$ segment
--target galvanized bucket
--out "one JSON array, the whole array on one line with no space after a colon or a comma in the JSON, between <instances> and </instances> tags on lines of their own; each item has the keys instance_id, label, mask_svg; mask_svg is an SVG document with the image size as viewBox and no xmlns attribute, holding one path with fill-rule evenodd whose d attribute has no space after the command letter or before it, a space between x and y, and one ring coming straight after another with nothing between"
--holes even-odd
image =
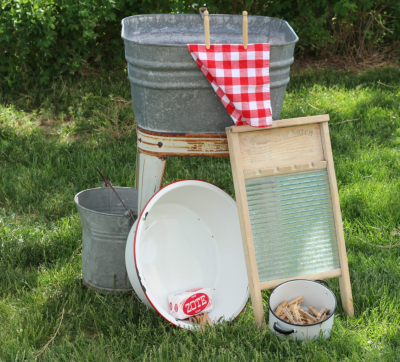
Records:
<instances>
[{"instance_id":1,"label":"galvanized bucket","mask_svg":"<svg viewBox=\"0 0 400 362\"><path fill-rule=\"evenodd\" d=\"M128 72L134 111L139 128L154 131L177 133L225 133L225 128L233 125L233 121L209 83L192 58L187 48L187 44L204 44L204 25L200 15L178 14L134 15L122 20L122 38L125 44L125 56L128 63ZM248 16L248 43L270 43L270 86L272 115L274 120L279 120L286 88L289 80L290 65L294 62L293 53L298 37L286 21L274 18L258 16ZM211 44L231 43L242 44L242 15L210 15Z\"/></svg>"},{"instance_id":2,"label":"galvanized bucket","mask_svg":"<svg viewBox=\"0 0 400 362\"><path fill-rule=\"evenodd\" d=\"M125 209L110 187L104 187L88 189L77 194L74 199L79 211L82 227L82 277L84 285L98 291L129 291L133 289L128 277L125 265L125 250L127 238L134 221L130 215L125 215ZM137 216L138 194L136 189L125 187L113 187L128 208L132 210Z\"/></svg>"}]
</instances>

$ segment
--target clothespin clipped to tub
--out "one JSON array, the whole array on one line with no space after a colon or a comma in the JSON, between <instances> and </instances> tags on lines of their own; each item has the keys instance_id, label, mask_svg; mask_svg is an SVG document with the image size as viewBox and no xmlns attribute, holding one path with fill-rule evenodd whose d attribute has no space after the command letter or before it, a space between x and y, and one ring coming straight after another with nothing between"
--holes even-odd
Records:
<instances>
[{"instance_id":1,"label":"clothespin clipped to tub","mask_svg":"<svg viewBox=\"0 0 400 362\"><path fill-rule=\"evenodd\" d=\"M210 37L209 20L209 16L208 18L209 13L206 9L203 13L204 15L204 21L205 39L206 49L210 49ZM247 49L248 41L248 28L247 11L243 11L243 45L244 49Z\"/></svg>"},{"instance_id":2,"label":"clothespin clipped to tub","mask_svg":"<svg viewBox=\"0 0 400 362\"><path fill-rule=\"evenodd\" d=\"M247 15L248 15L247 11L243 11L243 45L244 49L247 49L248 41L248 24Z\"/></svg>"},{"instance_id":3,"label":"clothespin clipped to tub","mask_svg":"<svg viewBox=\"0 0 400 362\"><path fill-rule=\"evenodd\" d=\"M204 21L205 39L206 49L210 49L210 38L209 21L209 16L208 18L209 13L206 9L204 12Z\"/></svg>"}]
</instances>

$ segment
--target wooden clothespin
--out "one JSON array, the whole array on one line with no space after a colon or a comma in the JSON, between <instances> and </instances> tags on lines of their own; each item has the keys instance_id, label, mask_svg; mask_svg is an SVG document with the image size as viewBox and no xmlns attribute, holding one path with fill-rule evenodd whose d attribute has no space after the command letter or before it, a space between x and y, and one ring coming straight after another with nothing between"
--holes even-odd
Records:
<instances>
[{"instance_id":1,"label":"wooden clothespin","mask_svg":"<svg viewBox=\"0 0 400 362\"><path fill-rule=\"evenodd\" d=\"M310 307L308 308L315 316L316 317L317 317L319 312L312 306L308 306Z\"/></svg>"},{"instance_id":2,"label":"wooden clothespin","mask_svg":"<svg viewBox=\"0 0 400 362\"><path fill-rule=\"evenodd\" d=\"M296 298L287 303L287 305L299 304L303 302L303 298L304 297L300 296Z\"/></svg>"},{"instance_id":3,"label":"wooden clothespin","mask_svg":"<svg viewBox=\"0 0 400 362\"><path fill-rule=\"evenodd\" d=\"M327 308L325 308L325 307L321 309L321 312L320 310L317 316L317 320L319 321L322 320L323 316L326 314Z\"/></svg>"},{"instance_id":4,"label":"wooden clothespin","mask_svg":"<svg viewBox=\"0 0 400 362\"><path fill-rule=\"evenodd\" d=\"M243 11L243 45L244 49L247 49L248 41L248 24L247 15L248 15L246 11Z\"/></svg>"},{"instance_id":5,"label":"wooden clothespin","mask_svg":"<svg viewBox=\"0 0 400 362\"><path fill-rule=\"evenodd\" d=\"M205 39L206 49L210 49L210 37L209 20L209 16L208 18L209 13L206 9L204 12L204 21Z\"/></svg>"},{"instance_id":6,"label":"wooden clothespin","mask_svg":"<svg viewBox=\"0 0 400 362\"><path fill-rule=\"evenodd\" d=\"M301 308L300 309L299 311L302 316L303 316L312 323L316 323L317 321L318 320L307 311Z\"/></svg>"},{"instance_id":7,"label":"wooden clothespin","mask_svg":"<svg viewBox=\"0 0 400 362\"><path fill-rule=\"evenodd\" d=\"M290 306L290 311L291 311L295 321L296 321L297 324L301 324L301 319L299 311L300 307L297 303L294 304Z\"/></svg>"},{"instance_id":8,"label":"wooden clothespin","mask_svg":"<svg viewBox=\"0 0 400 362\"><path fill-rule=\"evenodd\" d=\"M294 324L296 324L296 322L294 318L287 307L286 305L283 309L283 312L291 323Z\"/></svg>"},{"instance_id":9,"label":"wooden clothespin","mask_svg":"<svg viewBox=\"0 0 400 362\"><path fill-rule=\"evenodd\" d=\"M275 315L279 317L282 313L283 312L283 308L287 305L287 302L285 301L281 303L278 307L275 312Z\"/></svg>"}]
</instances>

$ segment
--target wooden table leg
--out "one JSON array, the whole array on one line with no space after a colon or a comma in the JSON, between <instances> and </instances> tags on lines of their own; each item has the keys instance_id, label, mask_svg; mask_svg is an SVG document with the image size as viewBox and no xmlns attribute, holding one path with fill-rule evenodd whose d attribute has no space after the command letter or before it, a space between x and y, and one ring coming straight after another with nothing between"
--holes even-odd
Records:
<instances>
[{"instance_id":1,"label":"wooden table leg","mask_svg":"<svg viewBox=\"0 0 400 362\"><path fill-rule=\"evenodd\" d=\"M147 203L150 199L161 187L165 169L166 165L167 157L159 157L143 153L138 150L137 153L136 182L136 187L138 190L138 214L140 214Z\"/></svg>"}]
</instances>

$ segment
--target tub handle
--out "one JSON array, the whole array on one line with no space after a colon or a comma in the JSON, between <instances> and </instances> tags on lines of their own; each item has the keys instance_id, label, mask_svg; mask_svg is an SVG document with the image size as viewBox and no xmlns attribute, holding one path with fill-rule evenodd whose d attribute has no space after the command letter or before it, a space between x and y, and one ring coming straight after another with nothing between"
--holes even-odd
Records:
<instances>
[{"instance_id":1,"label":"tub handle","mask_svg":"<svg viewBox=\"0 0 400 362\"><path fill-rule=\"evenodd\" d=\"M295 329L289 330L284 330L280 328L277 326L277 322L275 322L273 326L274 330L279 333L281 334L288 335L295 333L296 333L296 330Z\"/></svg>"},{"instance_id":2,"label":"tub handle","mask_svg":"<svg viewBox=\"0 0 400 362\"><path fill-rule=\"evenodd\" d=\"M313 281L320 283L325 284L325 286L329 289L331 289L328 282L324 280L320 279L318 279Z\"/></svg>"},{"instance_id":3,"label":"tub handle","mask_svg":"<svg viewBox=\"0 0 400 362\"><path fill-rule=\"evenodd\" d=\"M200 7L199 9L199 13L201 17L202 20L204 20L204 13L207 9L208 11L207 7Z\"/></svg>"}]
</instances>

